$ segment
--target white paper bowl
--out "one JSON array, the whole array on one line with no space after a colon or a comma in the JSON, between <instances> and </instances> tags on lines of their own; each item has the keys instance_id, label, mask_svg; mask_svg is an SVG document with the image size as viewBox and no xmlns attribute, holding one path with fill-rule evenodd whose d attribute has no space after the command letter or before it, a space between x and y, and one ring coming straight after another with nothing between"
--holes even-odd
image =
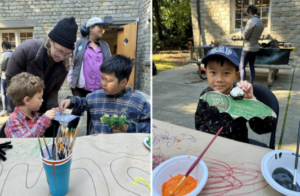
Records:
<instances>
[{"instance_id":1,"label":"white paper bowl","mask_svg":"<svg viewBox=\"0 0 300 196\"><path fill-rule=\"evenodd\" d=\"M162 187L163 183L167 181L171 178L170 175L175 176L179 174L185 175L188 170L197 158L198 157L186 155L182 155L180 156L174 157L165 161L156 167L153 171L153 177L152 181L153 185L153 191L152 196L158 196L162 195ZM197 180L198 180L198 185L193 191L186 195L187 196L194 196L201 192L207 181L208 177L208 170L206 164L201 160L190 174L190 176L191 176Z\"/></svg>"},{"instance_id":2,"label":"white paper bowl","mask_svg":"<svg viewBox=\"0 0 300 196\"><path fill-rule=\"evenodd\" d=\"M274 170L280 167L284 168L289 171L293 176L294 174L295 158L295 152L290 151L286 150L274 150L276 151L272 151L265 155L263 159L262 158L261 167L262 173L264 177L270 186L271 186L276 190L281 193L285 195L291 196L295 196L300 195L300 192L298 192L292 191L283 187L279 184L272 178L272 174ZM300 185L300 161L299 159L298 164L297 178L296 180L299 185ZM282 153L281 158L279 158L279 153ZM277 159L276 160L275 153L277 157Z\"/></svg>"}]
</instances>

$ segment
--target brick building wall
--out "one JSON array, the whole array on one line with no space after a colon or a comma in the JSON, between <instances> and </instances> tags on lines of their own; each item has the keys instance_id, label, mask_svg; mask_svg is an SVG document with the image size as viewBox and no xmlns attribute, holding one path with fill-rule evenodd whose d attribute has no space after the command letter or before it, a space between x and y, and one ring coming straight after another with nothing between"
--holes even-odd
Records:
<instances>
[{"instance_id":1,"label":"brick building wall","mask_svg":"<svg viewBox=\"0 0 300 196\"><path fill-rule=\"evenodd\" d=\"M79 27L85 24L88 19L95 16L103 18L107 15L111 15L114 20L121 20L125 18L139 18L139 25L138 34L139 34L137 46L139 52L137 53L136 82L136 88L150 94L150 74L149 67L146 66L150 58L150 25L147 20L150 10L150 0L59 0L55 1L41 0L17 0L13 1L5 0L0 1L0 22L7 24L17 21L32 21L36 24L33 28L33 38L40 39L45 39L50 30L56 25L58 21L66 17L74 16ZM78 40L81 37L79 29L78 31ZM6 29L5 27L1 26L1 29Z\"/></svg>"},{"instance_id":2,"label":"brick building wall","mask_svg":"<svg viewBox=\"0 0 300 196\"><path fill-rule=\"evenodd\" d=\"M226 43L230 45L242 45L243 41L233 41L232 38L234 35L239 36L241 35L240 31L236 31L232 30L232 12L235 7L231 5L235 2L231 0L199 0L200 26L200 31L199 29L197 7L197 0L191 0L191 8L194 39L194 45L197 46L208 44L216 39L221 40L223 44ZM300 13L300 4L299 0L270 0L270 7L269 5L270 13L270 28L265 28L263 35L269 38L258 42L268 43L272 39L276 39L281 42L293 43L296 49L291 52L289 64L293 65L295 67L300 67L300 20L298 20ZM201 38L200 36L200 32L201 31Z\"/></svg>"},{"instance_id":3,"label":"brick building wall","mask_svg":"<svg viewBox=\"0 0 300 196\"><path fill-rule=\"evenodd\" d=\"M151 9L151 4L150 6L151 1L149 0L144 0L140 2L139 13L139 17L138 36L137 57L137 65L136 74L139 76L135 78L137 79L135 82L137 88L142 91L150 95L150 88L151 84L150 80L151 76L150 68L151 50L151 38L150 40L151 34L151 20L150 22L151 16L150 17Z\"/></svg>"}]
</instances>

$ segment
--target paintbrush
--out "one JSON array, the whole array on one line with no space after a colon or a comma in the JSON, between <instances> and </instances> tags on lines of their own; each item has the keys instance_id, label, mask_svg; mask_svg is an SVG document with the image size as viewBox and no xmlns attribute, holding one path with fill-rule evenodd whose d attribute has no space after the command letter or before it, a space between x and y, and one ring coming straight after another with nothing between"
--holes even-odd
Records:
<instances>
[{"instance_id":1,"label":"paintbrush","mask_svg":"<svg viewBox=\"0 0 300 196\"><path fill-rule=\"evenodd\" d=\"M67 153L68 148L69 136L69 130L66 134L65 138L64 149L65 155L68 156Z\"/></svg>"},{"instance_id":2,"label":"paintbrush","mask_svg":"<svg viewBox=\"0 0 300 196\"><path fill-rule=\"evenodd\" d=\"M295 168L294 172L293 185L293 189L296 185L297 173L298 161L299 155L299 151L300 135L300 123L299 121L298 135L297 142L297 146L295 158Z\"/></svg>"},{"instance_id":3,"label":"paintbrush","mask_svg":"<svg viewBox=\"0 0 300 196\"><path fill-rule=\"evenodd\" d=\"M66 149L66 144L68 133L69 128L67 127L64 131L62 142L62 146L61 144L62 147L61 147L63 155L63 158L66 158L66 154L65 147Z\"/></svg>"},{"instance_id":4,"label":"paintbrush","mask_svg":"<svg viewBox=\"0 0 300 196\"><path fill-rule=\"evenodd\" d=\"M69 141L68 147L67 156L69 156L69 153L71 149L71 145L73 140L73 128L71 128L70 140Z\"/></svg>"},{"instance_id":5,"label":"paintbrush","mask_svg":"<svg viewBox=\"0 0 300 196\"><path fill-rule=\"evenodd\" d=\"M61 130L61 126L60 125L57 132L56 141L56 145L58 145L58 142L61 131L59 130ZM57 149L56 148L56 150L57 150Z\"/></svg>"},{"instance_id":6,"label":"paintbrush","mask_svg":"<svg viewBox=\"0 0 300 196\"><path fill-rule=\"evenodd\" d=\"M60 156L60 147L62 144L61 143L62 139L60 138L62 138L62 134L61 129L59 135L59 136L57 144L57 153L60 160L63 158Z\"/></svg>"},{"instance_id":7,"label":"paintbrush","mask_svg":"<svg viewBox=\"0 0 300 196\"><path fill-rule=\"evenodd\" d=\"M60 157L59 150L60 144L58 139L56 139L56 153L57 151L56 155L58 156L58 160L62 159Z\"/></svg>"},{"instance_id":8,"label":"paintbrush","mask_svg":"<svg viewBox=\"0 0 300 196\"><path fill-rule=\"evenodd\" d=\"M46 148L47 151L49 156L50 160L52 160L50 152L48 148L47 143L45 139L44 134L43 133L43 138Z\"/></svg>"},{"instance_id":9,"label":"paintbrush","mask_svg":"<svg viewBox=\"0 0 300 196\"><path fill-rule=\"evenodd\" d=\"M55 130L56 126L54 124L53 126L53 130L54 128L53 133L53 141L52 150L52 154L53 160L56 160L56 152L55 137L55 132L56 128Z\"/></svg>"},{"instance_id":10,"label":"paintbrush","mask_svg":"<svg viewBox=\"0 0 300 196\"><path fill-rule=\"evenodd\" d=\"M66 137L67 133L67 129L69 128L66 128L63 132L62 143L65 148Z\"/></svg>"},{"instance_id":11,"label":"paintbrush","mask_svg":"<svg viewBox=\"0 0 300 196\"><path fill-rule=\"evenodd\" d=\"M70 141L71 137L70 139L71 135L71 132L68 132L68 137L66 147L66 154L68 158L69 153L69 149ZM72 132L72 129L71 130Z\"/></svg>"},{"instance_id":12,"label":"paintbrush","mask_svg":"<svg viewBox=\"0 0 300 196\"><path fill-rule=\"evenodd\" d=\"M83 121L84 111L81 115L80 119L75 131L74 130L73 139L71 146L70 154L71 154L73 149L74 145L78 132L79 128L81 125L82 119Z\"/></svg>"},{"instance_id":13,"label":"paintbrush","mask_svg":"<svg viewBox=\"0 0 300 196\"><path fill-rule=\"evenodd\" d=\"M65 148L66 144L68 136L68 132L69 128L66 128L65 133L64 142L64 146Z\"/></svg>"},{"instance_id":14,"label":"paintbrush","mask_svg":"<svg viewBox=\"0 0 300 196\"><path fill-rule=\"evenodd\" d=\"M63 153L62 149L64 148L63 145L62 141L61 140L60 147L61 159L63 159Z\"/></svg>"},{"instance_id":15,"label":"paintbrush","mask_svg":"<svg viewBox=\"0 0 300 196\"><path fill-rule=\"evenodd\" d=\"M44 155L43 152L42 147L39 136L38 137L39 147L40 147L42 156L44 159Z\"/></svg>"},{"instance_id":16,"label":"paintbrush","mask_svg":"<svg viewBox=\"0 0 300 196\"><path fill-rule=\"evenodd\" d=\"M176 187L174 191L171 195L174 195L175 193L175 192L185 179L192 171L201 159L206 152L210 146L214 141L216 138L220 133L223 129L223 128L222 126L213 138L208 145L201 154L192 165L188 170L185 175Z\"/></svg>"},{"instance_id":17,"label":"paintbrush","mask_svg":"<svg viewBox=\"0 0 300 196\"><path fill-rule=\"evenodd\" d=\"M64 158L63 153L61 149L62 149L62 145L60 145L59 150L60 158L63 159Z\"/></svg>"}]
</instances>

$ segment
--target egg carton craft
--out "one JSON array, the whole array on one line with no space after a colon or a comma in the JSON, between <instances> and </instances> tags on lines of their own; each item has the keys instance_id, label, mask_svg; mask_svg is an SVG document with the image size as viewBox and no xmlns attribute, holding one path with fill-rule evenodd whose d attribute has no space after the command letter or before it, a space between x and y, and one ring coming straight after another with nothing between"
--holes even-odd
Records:
<instances>
[{"instance_id":1,"label":"egg carton craft","mask_svg":"<svg viewBox=\"0 0 300 196\"><path fill-rule=\"evenodd\" d=\"M128 106L127 106L122 115L119 117L115 114L110 117L109 114L104 114L104 115L101 119L101 123L108 123L109 128L112 128L115 123L116 125L118 130L119 129L120 129L123 123L130 124L130 123L134 124L138 124L136 122L127 120L125 113L126 113Z\"/></svg>"},{"instance_id":2,"label":"egg carton craft","mask_svg":"<svg viewBox=\"0 0 300 196\"><path fill-rule=\"evenodd\" d=\"M244 91L238 87L234 87L230 92L231 97L235 100L242 100L244 97Z\"/></svg>"},{"instance_id":3,"label":"egg carton craft","mask_svg":"<svg viewBox=\"0 0 300 196\"><path fill-rule=\"evenodd\" d=\"M101 122L104 123L108 123L109 128L113 128L112 127L115 123L117 127L117 129L120 129L123 123L124 123L131 124L129 123L137 124L136 122L127 120L126 116L124 115L122 115L119 117L116 115L111 116L111 117L107 114L106 114L101 118Z\"/></svg>"},{"instance_id":4,"label":"egg carton craft","mask_svg":"<svg viewBox=\"0 0 300 196\"><path fill-rule=\"evenodd\" d=\"M148 140L146 142L148 146L151 146L151 135L147 136L148 138Z\"/></svg>"},{"instance_id":5,"label":"egg carton craft","mask_svg":"<svg viewBox=\"0 0 300 196\"><path fill-rule=\"evenodd\" d=\"M257 100L247 99L243 99L244 95L243 91L240 88L236 87L230 93L230 95L226 95L216 91L212 91L205 94L199 98L207 102L209 106L212 106L217 107L220 113L227 113L231 115L233 119L234 118L242 117L248 120L249 120L254 117L258 117L262 119L263 119L268 116L273 116L271 117L277 118L277 116L275 112L269 107L263 103Z\"/></svg>"}]
</instances>

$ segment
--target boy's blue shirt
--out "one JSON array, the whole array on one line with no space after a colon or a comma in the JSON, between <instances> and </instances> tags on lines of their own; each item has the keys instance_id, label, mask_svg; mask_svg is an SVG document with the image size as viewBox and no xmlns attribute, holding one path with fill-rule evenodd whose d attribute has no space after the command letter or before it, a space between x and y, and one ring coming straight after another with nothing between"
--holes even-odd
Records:
<instances>
[{"instance_id":1,"label":"boy's blue shirt","mask_svg":"<svg viewBox=\"0 0 300 196\"><path fill-rule=\"evenodd\" d=\"M69 108L72 109L73 107L82 111L89 111L91 114L92 126L90 134L99 133L113 133L112 129L110 129L106 123L101 123L100 118L104 116L104 114L109 114L109 116L116 114L119 118L123 113L127 106L128 106L126 113L125 113L127 120L137 122L137 124L128 124L127 132L141 132L150 133L150 105L143 96L133 91L132 91L131 87L127 87L114 96L109 96L105 94L103 90L98 90L93 92L82 98L76 96L70 97L71 101Z\"/></svg>"}]
</instances>

